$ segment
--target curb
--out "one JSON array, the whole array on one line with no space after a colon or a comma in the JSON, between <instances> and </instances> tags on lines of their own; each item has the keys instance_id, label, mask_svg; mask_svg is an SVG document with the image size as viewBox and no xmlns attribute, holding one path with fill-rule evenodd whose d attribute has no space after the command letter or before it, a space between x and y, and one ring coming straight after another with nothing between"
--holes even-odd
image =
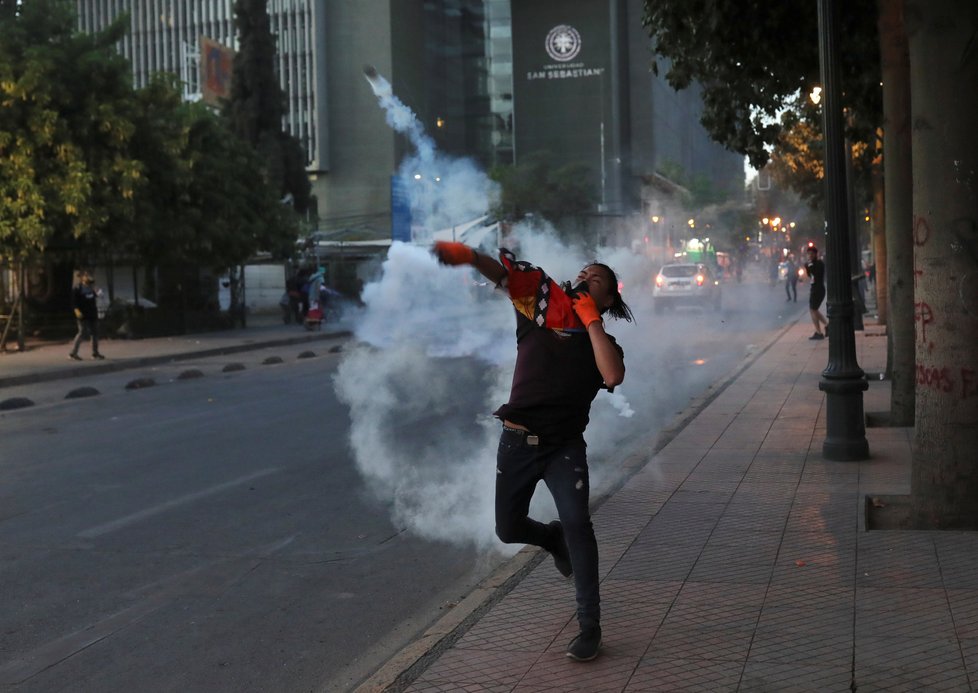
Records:
<instances>
[{"instance_id":1,"label":"curb","mask_svg":"<svg viewBox=\"0 0 978 693\"><path fill-rule=\"evenodd\" d=\"M414 641L396 653L376 671L353 689L354 693L401 693L435 660L454 645L479 619L504 597L537 565L545 559L545 553L542 549L526 546L479 584L447 614L439 618ZM786 323L764 346L748 356L727 375L720 378L650 439L639 438L621 457L618 464L622 472L613 482L597 492L591 503L592 510L596 510L696 418L699 414L800 321L800 317Z\"/></svg>"},{"instance_id":2,"label":"curb","mask_svg":"<svg viewBox=\"0 0 978 693\"><path fill-rule=\"evenodd\" d=\"M347 337L353 335L349 330L285 338L182 352L161 356L142 357L122 360L83 367L68 368L44 372L16 376L0 377L0 388L48 382L77 377L103 374L173 362L177 362L191 359L232 354L280 346L286 346L329 339Z\"/></svg>"}]
</instances>

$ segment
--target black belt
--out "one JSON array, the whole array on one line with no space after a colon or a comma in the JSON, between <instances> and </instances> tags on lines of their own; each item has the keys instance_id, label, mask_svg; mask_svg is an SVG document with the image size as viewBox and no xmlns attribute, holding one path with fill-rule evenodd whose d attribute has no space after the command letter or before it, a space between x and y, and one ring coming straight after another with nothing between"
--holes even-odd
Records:
<instances>
[{"instance_id":1,"label":"black belt","mask_svg":"<svg viewBox=\"0 0 978 693\"><path fill-rule=\"evenodd\" d=\"M540 436L533 434L526 430L503 425L503 431L519 435L524 438L524 443L529 446L541 446Z\"/></svg>"}]
</instances>

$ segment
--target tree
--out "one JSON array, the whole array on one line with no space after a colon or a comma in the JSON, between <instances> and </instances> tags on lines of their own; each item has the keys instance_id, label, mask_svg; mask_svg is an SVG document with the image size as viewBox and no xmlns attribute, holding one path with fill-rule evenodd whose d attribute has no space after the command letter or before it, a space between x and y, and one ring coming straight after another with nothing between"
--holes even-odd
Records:
<instances>
[{"instance_id":1,"label":"tree","mask_svg":"<svg viewBox=\"0 0 978 693\"><path fill-rule=\"evenodd\" d=\"M891 383L890 423L895 426L912 426L915 420L915 387L917 376L915 365L914 286L916 282L913 271L913 180L912 161L909 50L904 21L904 0L879 0L880 43L884 110L883 167L885 198L885 253L882 258L883 273L878 272L878 286L886 287L886 293L881 298L887 306L887 370Z\"/></svg>"},{"instance_id":2,"label":"tree","mask_svg":"<svg viewBox=\"0 0 978 693\"><path fill-rule=\"evenodd\" d=\"M973 118L978 109L978 60L975 53L975 36L978 29L978 5L947 0L907 0L906 23L909 46L912 111L913 186L916 346L916 422L913 445L912 500L917 528L978 529L978 362L975 351L978 344L978 136L975 132Z\"/></svg>"},{"instance_id":3,"label":"tree","mask_svg":"<svg viewBox=\"0 0 978 693\"><path fill-rule=\"evenodd\" d=\"M263 178L277 188L282 199L289 199L297 212L304 213L309 205L311 187L305 169L305 154L297 139L283 131L284 104L285 98L275 71L276 57L275 38L271 32L266 0L236 0L234 9L240 49L234 58L230 98L225 104L224 113L231 125L231 130L255 149L261 159Z\"/></svg>"},{"instance_id":4,"label":"tree","mask_svg":"<svg viewBox=\"0 0 978 693\"><path fill-rule=\"evenodd\" d=\"M643 21L652 39L654 53L671 61L665 78L674 89L684 89L695 81L703 87L704 106L703 125L718 143L747 156L754 167L760 170L768 160L770 148L776 145L782 126L779 120L782 112L800 94L806 95L820 82L816 3L805 0L777 3L720 0L708 3L679 0L646 0ZM844 104L852 116L848 124L853 141L870 141L879 121L879 57L875 23L876 12L873 0L861 0L848 4L842 34L842 68L845 84Z\"/></svg>"},{"instance_id":5,"label":"tree","mask_svg":"<svg viewBox=\"0 0 978 693\"><path fill-rule=\"evenodd\" d=\"M192 175L188 192L188 225L195 233L188 250L204 266L221 269L243 264L259 250L266 251L279 258L286 257L293 252L298 233L298 220L292 209L280 202L275 188L265 183L260 175L262 164L258 153L226 128L225 123L211 114L206 108L195 106L191 108L191 123L188 146Z\"/></svg>"},{"instance_id":6,"label":"tree","mask_svg":"<svg viewBox=\"0 0 978 693\"><path fill-rule=\"evenodd\" d=\"M119 255L130 258L137 264L148 266L194 262L196 258L185 256L186 237L192 233L186 219L190 203L189 194L193 187L191 162L188 153L191 123L175 77L171 75L156 75L144 89L135 92L135 130L131 142L132 152L142 162L144 183L136 193L134 218L124 226L125 235L115 248Z\"/></svg>"},{"instance_id":7,"label":"tree","mask_svg":"<svg viewBox=\"0 0 978 693\"><path fill-rule=\"evenodd\" d=\"M553 156L546 152L538 152L522 157L519 164L493 167L489 176L501 186L499 201L492 213L499 218L519 220L530 214L538 215L555 225L569 217L579 216L593 211L597 198L596 190L587 167L582 164L570 164L555 168L552 162Z\"/></svg>"},{"instance_id":8,"label":"tree","mask_svg":"<svg viewBox=\"0 0 978 693\"><path fill-rule=\"evenodd\" d=\"M279 188L266 183L265 171L255 150L229 130L227 122L199 105L184 103L175 76L158 74L144 89L132 90L130 65L115 49L129 22L122 16L106 31L95 35L76 33L73 6L66 0L0 1L0 255L23 260L44 257L48 263L58 250L62 267L122 257L138 265L221 269L240 264L260 250L287 254L298 235L298 222L291 208L281 204Z\"/></svg>"},{"instance_id":9,"label":"tree","mask_svg":"<svg viewBox=\"0 0 978 693\"><path fill-rule=\"evenodd\" d=\"M821 168L814 160L821 124L812 114L805 97L820 80L817 47L817 3L799 0L787 3L743 3L724 0L710 3L708 8L681 0L647 0L644 20L654 41L654 51L673 60L667 79L677 89L697 80L703 85L706 107L703 122L716 140L734 150L746 154L757 169L767 159L770 146L779 160L776 170L809 200L819 193L817 184L809 178L807 168ZM865 189L872 188L870 164L877 154L876 134L883 122L885 176L893 188L886 191L886 253L875 258L888 287L881 297L887 301L888 372L891 376L891 422L906 425L913 420L914 364L908 357L910 336L908 289L913 283L912 269L907 264L910 217L904 201L909 198L909 188L896 186L896 181L909 181L909 150L898 143L905 135L906 111L897 90L906 80L894 52L899 50L898 22L883 19L903 0L879 0L882 15L871 0L860 0L846 5L839 49L848 140L864 155L856 159L853 169L867 173ZM888 70L883 89L879 89L881 52ZM886 112L881 115L881 92L888 93Z\"/></svg>"},{"instance_id":10,"label":"tree","mask_svg":"<svg viewBox=\"0 0 978 693\"><path fill-rule=\"evenodd\" d=\"M115 221L132 216L132 198L140 183L141 167L128 150L133 131L130 69L113 48L125 29L122 18L100 35L75 34L73 8L66 0L3 0L0 27L0 253L23 260L54 246L78 254L94 253L111 239Z\"/></svg>"}]
</instances>

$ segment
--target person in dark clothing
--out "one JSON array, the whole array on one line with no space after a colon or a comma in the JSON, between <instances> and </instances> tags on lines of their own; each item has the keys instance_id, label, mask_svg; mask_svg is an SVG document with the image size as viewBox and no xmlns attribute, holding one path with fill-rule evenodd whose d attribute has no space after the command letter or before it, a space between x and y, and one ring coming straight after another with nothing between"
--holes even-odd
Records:
<instances>
[{"instance_id":1,"label":"person in dark clothing","mask_svg":"<svg viewBox=\"0 0 978 693\"><path fill-rule=\"evenodd\" d=\"M509 400L493 413L503 424L498 448L495 499L496 534L504 542L537 545L552 553L556 568L566 577L574 577L580 632L570 643L565 654L578 662L596 658L601 644L598 550L589 509L589 480L584 432L589 420L590 405L600 388L612 389L622 382L625 372L622 349L604 329L602 313L631 322L633 315L620 296L616 274L606 265L594 262L584 267L577 277L577 287L560 287L537 267L516 260L510 252L501 248L499 261L460 243L438 242L432 250L444 265L470 265L508 294L516 313L517 358ZM553 496L560 520L544 524L528 516L530 501L540 479L544 481Z\"/></svg>"},{"instance_id":2,"label":"person in dark clothing","mask_svg":"<svg viewBox=\"0 0 978 693\"><path fill-rule=\"evenodd\" d=\"M816 331L809 339L816 340L824 339L828 326L828 322L819 309L825 297L826 291L824 280L825 276L825 267L823 261L818 258L818 250L814 245L807 248L808 260L806 271L811 280L811 287L809 299L810 314ZM820 325L825 324L824 334Z\"/></svg>"},{"instance_id":3,"label":"person in dark clothing","mask_svg":"<svg viewBox=\"0 0 978 693\"><path fill-rule=\"evenodd\" d=\"M790 301L797 302L798 267L793 254L789 254L786 258L786 267L785 288L787 297L785 301Z\"/></svg>"},{"instance_id":4,"label":"person in dark clothing","mask_svg":"<svg viewBox=\"0 0 978 693\"><path fill-rule=\"evenodd\" d=\"M82 360L78 353L81 343L91 338L93 359L100 360L104 358L99 351L97 298L101 295L101 291L95 288L94 279L90 273L81 271L78 284L72 290L72 307L77 322L78 332L74 340L72 349L68 356L74 360Z\"/></svg>"}]
</instances>

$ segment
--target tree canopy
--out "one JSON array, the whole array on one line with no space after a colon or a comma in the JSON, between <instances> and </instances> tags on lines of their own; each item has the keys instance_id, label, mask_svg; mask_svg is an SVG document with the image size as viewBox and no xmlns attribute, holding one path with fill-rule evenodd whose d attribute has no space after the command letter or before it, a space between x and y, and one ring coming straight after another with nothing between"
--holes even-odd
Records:
<instances>
[{"instance_id":1,"label":"tree canopy","mask_svg":"<svg viewBox=\"0 0 978 693\"><path fill-rule=\"evenodd\" d=\"M755 169L763 168L784 129L783 112L794 107L820 83L817 4L806 0L790 0L781 3L729 0L646 0L643 23L652 39L656 57L652 67L657 73L661 62L669 85L681 90L695 81L703 86L704 112L702 123L716 141L730 149L747 156ZM870 141L880 123L879 50L876 28L876 3L872 0L853 0L843 15L840 50L843 86L843 103L850 115L849 128L853 141ZM817 120L811 124L820 130Z\"/></svg>"},{"instance_id":2,"label":"tree canopy","mask_svg":"<svg viewBox=\"0 0 978 693\"><path fill-rule=\"evenodd\" d=\"M302 214L309 206L311 187L305 169L305 156L298 139L283 130L285 96L282 90L275 70L276 58L275 38L272 34L266 0L236 0L234 6L235 20L240 48L234 58L230 97L224 107L224 114L230 123L232 130L259 153L264 179L277 189L281 197L290 198L295 209Z\"/></svg>"},{"instance_id":3,"label":"tree canopy","mask_svg":"<svg viewBox=\"0 0 978 693\"><path fill-rule=\"evenodd\" d=\"M115 52L114 45L123 33L122 19L98 36L74 33L74 15L69 4L61 0L30 0L20 3L4 0L0 25L0 247L7 256L24 257L46 248L98 244L98 235L110 232L113 223L132 215L133 199L143 172L141 163L130 154L129 145L134 129L132 119L133 98L128 63Z\"/></svg>"},{"instance_id":4,"label":"tree canopy","mask_svg":"<svg viewBox=\"0 0 978 693\"><path fill-rule=\"evenodd\" d=\"M56 249L87 260L112 255L148 265L163 262L195 264L217 269L240 263L259 250L285 252L298 235L297 218L279 200L279 189L266 183L260 158L251 146L233 134L224 121L204 107L184 102L174 76L160 74L141 90L132 89L130 63L115 50L129 23L123 15L104 32L89 35L76 32L73 4L65 0L0 0L0 256L23 259Z\"/></svg>"},{"instance_id":5,"label":"tree canopy","mask_svg":"<svg viewBox=\"0 0 978 693\"><path fill-rule=\"evenodd\" d=\"M490 177L501 185L499 202L493 210L494 216L512 220L519 220L530 214L538 215L555 224L565 217L583 214L592 211L597 197L588 168L582 164L570 164L555 168L552 162L552 155L546 152L537 152L522 158L518 164L494 167L490 172Z\"/></svg>"}]
</instances>

